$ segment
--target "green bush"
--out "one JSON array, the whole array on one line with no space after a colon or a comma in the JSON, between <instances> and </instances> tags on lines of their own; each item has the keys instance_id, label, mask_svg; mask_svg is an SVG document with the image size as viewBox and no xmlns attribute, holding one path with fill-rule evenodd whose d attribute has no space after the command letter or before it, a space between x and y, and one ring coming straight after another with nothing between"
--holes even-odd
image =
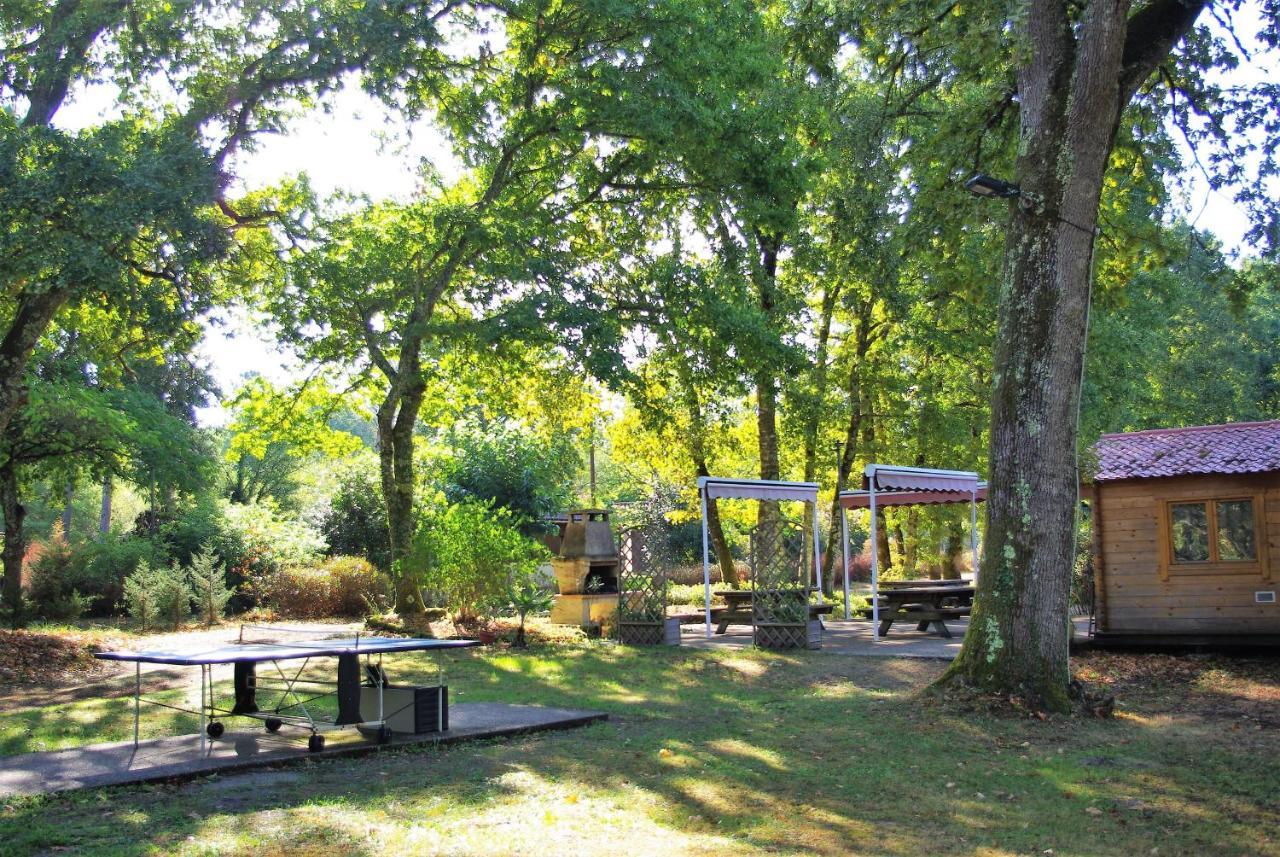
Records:
<instances>
[{"instance_id":1,"label":"green bush","mask_svg":"<svg viewBox=\"0 0 1280 857\"><path fill-rule=\"evenodd\" d=\"M190 617L193 598L193 592L190 584L188 571L175 561L167 567L158 567L155 579L155 597L158 617L167 620L170 626L176 630L181 626L182 622Z\"/></svg>"},{"instance_id":2,"label":"green bush","mask_svg":"<svg viewBox=\"0 0 1280 857\"><path fill-rule=\"evenodd\" d=\"M76 588L80 578L75 552L63 536L59 525L55 524L53 532L50 537L34 546L34 556L27 569L27 591L34 607L39 614L49 619L62 619L67 617L52 615L50 611Z\"/></svg>"},{"instance_id":3,"label":"green bush","mask_svg":"<svg viewBox=\"0 0 1280 857\"><path fill-rule=\"evenodd\" d=\"M442 593L464 622L491 615L505 604L512 581L531 574L548 555L545 547L520 533L518 519L507 510L473 502L446 505L438 500L420 519L410 555L405 564L405 571L413 575L423 586Z\"/></svg>"},{"instance_id":4,"label":"green bush","mask_svg":"<svg viewBox=\"0 0 1280 857\"><path fill-rule=\"evenodd\" d=\"M288 618L307 619L335 617L360 617L389 610L391 590L388 579L363 557L333 557L319 566L283 568L269 576L260 587L263 603L279 614Z\"/></svg>"},{"instance_id":5,"label":"green bush","mask_svg":"<svg viewBox=\"0 0 1280 857\"><path fill-rule=\"evenodd\" d=\"M321 522L321 531L327 541L329 554L337 556L362 556L379 569L386 571L390 566L390 549L386 505L377 481L365 468L352 468L347 470Z\"/></svg>"},{"instance_id":6,"label":"green bush","mask_svg":"<svg viewBox=\"0 0 1280 857\"><path fill-rule=\"evenodd\" d=\"M158 618L158 604L157 599L156 572L148 562L141 562L137 568L124 579L122 590L122 604L127 613L142 627L152 627Z\"/></svg>"},{"instance_id":7,"label":"green bush","mask_svg":"<svg viewBox=\"0 0 1280 857\"><path fill-rule=\"evenodd\" d=\"M84 580L80 585L82 590L98 599L93 607L96 612L109 612L122 600L124 580L144 563L154 566L166 563L169 558L162 546L131 534L122 534L113 532L104 536L101 541L87 544L82 549L84 568Z\"/></svg>"},{"instance_id":8,"label":"green bush","mask_svg":"<svg viewBox=\"0 0 1280 857\"><path fill-rule=\"evenodd\" d=\"M153 566L144 562L125 579L123 587L123 601L127 611L142 627L151 627L164 619L175 630L190 616L193 593L189 579L189 572L175 562L167 566Z\"/></svg>"},{"instance_id":9,"label":"green bush","mask_svg":"<svg viewBox=\"0 0 1280 857\"><path fill-rule=\"evenodd\" d=\"M248 607L255 603L262 603L263 588L274 575L287 568L314 566L323 554L325 546L323 537L318 530L303 522L280 515L274 503L269 502L248 504L219 503L223 513L219 534L209 547L225 562L229 584L242 587L245 596L238 605L233 601L233 607Z\"/></svg>"}]
</instances>

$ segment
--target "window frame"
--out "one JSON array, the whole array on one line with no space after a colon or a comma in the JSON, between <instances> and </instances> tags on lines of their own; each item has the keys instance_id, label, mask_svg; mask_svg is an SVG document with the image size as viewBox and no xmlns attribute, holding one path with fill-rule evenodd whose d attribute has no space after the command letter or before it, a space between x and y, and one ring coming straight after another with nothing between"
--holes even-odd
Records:
<instances>
[{"instance_id":1,"label":"window frame","mask_svg":"<svg viewBox=\"0 0 1280 857\"><path fill-rule=\"evenodd\" d=\"M1212 497L1202 495L1162 499L1159 519L1160 559L1160 578L1166 582L1170 576L1199 575L1210 573L1260 574L1263 580L1270 580L1270 566L1267 555L1268 541L1263 493L1233 492ZM1253 515L1255 558L1241 560L1224 560L1219 558L1218 503L1247 501L1252 503ZM1173 506L1202 504L1206 507L1209 555L1208 561L1178 562L1173 559L1172 522Z\"/></svg>"}]
</instances>

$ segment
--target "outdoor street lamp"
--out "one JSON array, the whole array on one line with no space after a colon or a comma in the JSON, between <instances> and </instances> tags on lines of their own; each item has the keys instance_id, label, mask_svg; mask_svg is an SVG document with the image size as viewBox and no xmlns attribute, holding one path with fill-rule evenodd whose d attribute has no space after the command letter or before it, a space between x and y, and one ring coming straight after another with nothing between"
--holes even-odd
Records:
<instances>
[{"instance_id":1,"label":"outdoor street lamp","mask_svg":"<svg viewBox=\"0 0 1280 857\"><path fill-rule=\"evenodd\" d=\"M965 182L965 188L977 196L987 198L1009 198L1021 196L1021 191L1018 185L983 173L977 173Z\"/></svg>"},{"instance_id":2,"label":"outdoor street lamp","mask_svg":"<svg viewBox=\"0 0 1280 857\"><path fill-rule=\"evenodd\" d=\"M1033 209L1043 201L1036 193L1022 191L1018 184L1013 183L978 172L965 182L964 187L974 195L985 199L1006 198L1020 198L1020 205L1027 210ZM1088 228L1065 218L1055 216L1055 220L1075 228L1083 232L1097 236L1103 234L1100 227Z\"/></svg>"}]
</instances>

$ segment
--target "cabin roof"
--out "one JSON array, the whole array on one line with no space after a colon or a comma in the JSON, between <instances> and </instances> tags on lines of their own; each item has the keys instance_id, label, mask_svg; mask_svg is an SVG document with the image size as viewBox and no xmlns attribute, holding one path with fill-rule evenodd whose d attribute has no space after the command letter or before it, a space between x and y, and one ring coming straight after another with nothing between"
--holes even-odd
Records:
<instances>
[{"instance_id":1,"label":"cabin roof","mask_svg":"<svg viewBox=\"0 0 1280 857\"><path fill-rule=\"evenodd\" d=\"M1150 430L1126 433L1103 434L1095 446L1098 464L1094 480L1100 482L1126 479L1208 474L1245 474L1280 470L1280 420L1272 421Z\"/></svg>"}]
</instances>

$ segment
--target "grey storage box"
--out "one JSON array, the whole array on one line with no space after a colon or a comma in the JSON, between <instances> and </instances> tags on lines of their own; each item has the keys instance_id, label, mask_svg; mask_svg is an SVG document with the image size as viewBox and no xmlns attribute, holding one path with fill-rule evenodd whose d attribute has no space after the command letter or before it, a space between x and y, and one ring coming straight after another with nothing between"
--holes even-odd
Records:
<instances>
[{"instance_id":1,"label":"grey storage box","mask_svg":"<svg viewBox=\"0 0 1280 857\"><path fill-rule=\"evenodd\" d=\"M383 689L383 718L393 733L412 734L440 732L449 730L447 685L424 686L386 685ZM378 687L361 685L360 711L362 720L367 722L378 721Z\"/></svg>"}]
</instances>

